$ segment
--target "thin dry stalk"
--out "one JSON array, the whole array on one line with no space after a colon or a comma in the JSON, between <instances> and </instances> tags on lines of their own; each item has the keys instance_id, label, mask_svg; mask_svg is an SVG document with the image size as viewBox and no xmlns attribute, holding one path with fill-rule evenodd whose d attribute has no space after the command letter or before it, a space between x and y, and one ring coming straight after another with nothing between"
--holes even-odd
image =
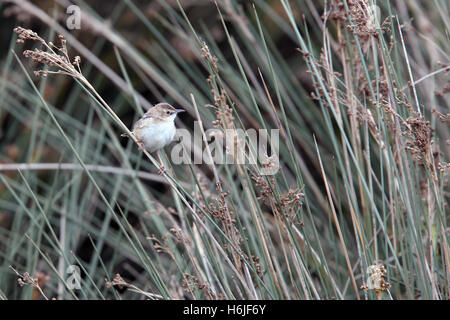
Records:
<instances>
[{"instance_id":1,"label":"thin dry stalk","mask_svg":"<svg viewBox=\"0 0 450 320\"><path fill-rule=\"evenodd\" d=\"M27 272L26 272L22 275L15 269L11 266L9 266L16 274L18 277L18 282L20 286L29 285L36 289L43 296L45 300L49 300L47 296L44 293L42 289L39 284L39 280L37 277L33 277Z\"/></svg>"},{"instance_id":2,"label":"thin dry stalk","mask_svg":"<svg viewBox=\"0 0 450 320\"><path fill-rule=\"evenodd\" d=\"M314 136L314 140L319 161L322 175L328 198L331 210L333 221L336 227L345 258L348 269L352 282L353 287L355 292L355 294L358 300L360 299L358 289L349 258L347 249L345 244L337 215L334 206L331 195L330 190L326 176L323 166L317 143Z\"/></svg>"}]
</instances>

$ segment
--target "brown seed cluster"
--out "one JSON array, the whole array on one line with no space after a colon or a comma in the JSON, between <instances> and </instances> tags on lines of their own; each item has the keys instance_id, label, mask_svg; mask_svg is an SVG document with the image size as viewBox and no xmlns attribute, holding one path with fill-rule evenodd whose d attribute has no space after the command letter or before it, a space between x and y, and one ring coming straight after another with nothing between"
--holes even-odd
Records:
<instances>
[{"instance_id":1,"label":"brown seed cluster","mask_svg":"<svg viewBox=\"0 0 450 320\"><path fill-rule=\"evenodd\" d=\"M233 111L227 102L227 93L225 89L220 87L215 83L213 75L211 75L206 79L211 89L214 101L214 105L208 104L204 107L214 109L217 120L213 121L214 127L218 129L230 129L234 128L234 120ZM217 65L218 59L210 53L208 46L203 41L202 50L202 56L205 60L209 62L213 69L215 74L218 74L218 69Z\"/></svg>"},{"instance_id":2,"label":"brown seed cluster","mask_svg":"<svg viewBox=\"0 0 450 320\"><path fill-rule=\"evenodd\" d=\"M211 289L210 284L206 282L202 282L196 277L189 274L185 274L184 277L183 281L181 285L184 289L187 292L192 294L192 289L197 289L203 292L210 299L215 300L219 299L224 298L221 294L218 298Z\"/></svg>"},{"instance_id":3,"label":"brown seed cluster","mask_svg":"<svg viewBox=\"0 0 450 320\"><path fill-rule=\"evenodd\" d=\"M286 209L287 208L294 207L296 206L301 207L303 203L302 201L306 195L303 193L299 191L301 190L297 189L289 189L287 193L282 196L280 200L281 204L282 207Z\"/></svg>"},{"instance_id":4,"label":"brown seed cluster","mask_svg":"<svg viewBox=\"0 0 450 320\"><path fill-rule=\"evenodd\" d=\"M385 268L381 263L377 265L372 265L368 267L369 276L368 283L360 287L361 289L366 291L369 290L375 290L376 295L380 299L383 292L387 291L390 287L390 283L385 280L387 272Z\"/></svg>"},{"instance_id":5,"label":"brown seed cluster","mask_svg":"<svg viewBox=\"0 0 450 320\"><path fill-rule=\"evenodd\" d=\"M26 39L27 40L36 40L42 42L40 43L44 42L44 40L38 36L38 34L29 29L26 29L21 27L17 27L13 29L14 32L18 34L18 38L16 42L19 43L24 43Z\"/></svg>"},{"instance_id":6,"label":"brown seed cluster","mask_svg":"<svg viewBox=\"0 0 450 320\"><path fill-rule=\"evenodd\" d=\"M184 236L184 235L181 229L179 228L173 227L169 229L170 233L175 237L177 243L182 243L186 245L191 245L191 240Z\"/></svg>"},{"instance_id":7,"label":"brown seed cluster","mask_svg":"<svg viewBox=\"0 0 450 320\"><path fill-rule=\"evenodd\" d=\"M273 208L278 211L290 212L295 215L295 209L299 208L303 205L302 201L306 195L298 189L290 189L280 197L279 205L274 194L275 182L275 178L269 178L259 175L252 175L252 179L255 181L255 185L259 190L260 196L257 197L258 200L262 200L266 205Z\"/></svg>"},{"instance_id":8,"label":"brown seed cluster","mask_svg":"<svg viewBox=\"0 0 450 320\"><path fill-rule=\"evenodd\" d=\"M30 40L39 41L44 46L44 50L36 48L33 50L25 50L23 53L26 58L30 58L37 63L43 64L49 67L53 67L57 69L56 71L46 70L38 70L34 72L36 76L41 76L46 77L49 73L64 74L79 78L81 77L80 64L81 60L79 56L76 56L72 63L69 59L67 47L67 41L63 35L59 35L58 38L61 46L57 46L52 42L48 43L35 32L31 30L20 27L16 27L13 31L18 34L17 43L24 43L25 40Z\"/></svg>"},{"instance_id":9,"label":"brown seed cluster","mask_svg":"<svg viewBox=\"0 0 450 320\"><path fill-rule=\"evenodd\" d=\"M211 201L209 209L206 210L208 213L217 219L223 222L223 223L227 223L230 215L233 216L234 214L230 211L226 202L225 197L228 195L224 192L223 196L219 197L216 198ZM236 221L232 218L231 221L232 225L235 225Z\"/></svg>"},{"instance_id":10,"label":"brown seed cluster","mask_svg":"<svg viewBox=\"0 0 450 320\"><path fill-rule=\"evenodd\" d=\"M433 136L433 130L431 127L430 122L425 120L423 117L419 116L420 117L410 117L406 119L406 123L408 124L411 129L407 131L407 136L411 139L407 143L409 147L407 148L415 154L419 152L423 155L427 154L431 151L431 147L433 142L432 138Z\"/></svg>"},{"instance_id":11,"label":"brown seed cluster","mask_svg":"<svg viewBox=\"0 0 450 320\"><path fill-rule=\"evenodd\" d=\"M450 113L444 114L441 113L435 109L433 109L432 112L434 114L436 114L439 119L442 123L449 122L450 122Z\"/></svg>"},{"instance_id":12,"label":"brown seed cluster","mask_svg":"<svg viewBox=\"0 0 450 320\"><path fill-rule=\"evenodd\" d=\"M9 267L15 272L18 277L17 282L18 280L18 284L22 287L26 285L33 287L32 299L34 300L38 300L39 298L39 294L43 296L44 298L48 300L47 296L43 292L42 288L45 284L50 278L50 276L44 273L40 272L36 272L36 276L35 277L31 276L28 272L23 273L23 275L21 274L11 266Z\"/></svg>"},{"instance_id":13,"label":"brown seed cluster","mask_svg":"<svg viewBox=\"0 0 450 320\"><path fill-rule=\"evenodd\" d=\"M254 266L256 273L261 277L264 275L265 271L262 267L261 265L260 258L254 255L251 255L249 258L244 252L243 255L245 259L249 264Z\"/></svg>"},{"instance_id":14,"label":"brown seed cluster","mask_svg":"<svg viewBox=\"0 0 450 320\"><path fill-rule=\"evenodd\" d=\"M113 279L112 281L107 281L109 280L105 279L107 289L108 288L112 288L110 287L116 286L120 289L122 289L129 286L129 284L125 281L124 280L118 272Z\"/></svg>"},{"instance_id":15,"label":"brown seed cluster","mask_svg":"<svg viewBox=\"0 0 450 320\"><path fill-rule=\"evenodd\" d=\"M214 105L209 104L204 107L214 109L215 115L217 120L214 120L213 123L214 128L221 129L230 129L234 128L234 122L233 124L234 119L233 112L232 108L228 105L227 100L227 95L225 90L221 89L219 94L212 81L211 75L207 80L211 87L211 91L214 97Z\"/></svg>"},{"instance_id":16,"label":"brown seed cluster","mask_svg":"<svg viewBox=\"0 0 450 320\"><path fill-rule=\"evenodd\" d=\"M162 299L162 296L160 295L145 291L130 283L128 283L123 279L119 273L117 273L113 279L112 281L108 281L105 277L106 286L107 288L116 287L120 289L126 288L130 288L130 290L141 294L152 300L158 299Z\"/></svg>"},{"instance_id":17,"label":"brown seed cluster","mask_svg":"<svg viewBox=\"0 0 450 320\"><path fill-rule=\"evenodd\" d=\"M338 21L345 22L348 20L346 11L344 3L341 1L333 1L330 5L329 19L332 20ZM322 15L322 20L326 19L326 15Z\"/></svg>"},{"instance_id":18,"label":"brown seed cluster","mask_svg":"<svg viewBox=\"0 0 450 320\"><path fill-rule=\"evenodd\" d=\"M347 12L344 2L341 0L335 0L330 5L330 11L322 16L323 21L327 18L334 21L337 21L346 26L347 29L357 34L360 39L364 42L368 41L371 37L378 38L378 30L384 33L390 30L388 19L389 17L382 21L378 21L378 16L377 7L371 6L367 1L361 0L348 0L347 3L349 12Z\"/></svg>"},{"instance_id":19,"label":"brown seed cluster","mask_svg":"<svg viewBox=\"0 0 450 320\"><path fill-rule=\"evenodd\" d=\"M17 279L19 285L22 287L25 285L29 285L34 287L37 286L38 286L38 279L37 277L33 277L27 272L24 273L24 274Z\"/></svg>"},{"instance_id":20,"label":"brown seed cluster","mask_svg":"<svg viewBox=\"0 0 450 320\"><path fill-rule=\"evenodd\" d=\"M212 55L209 49L209 48L205 42L202 42L201 53L202 57L209 62L212 68L217 75L218 71L218 67L217 64L218 60L217 57Z\"/></svg>"},{"instance_id":21,"label":"brown seed cluster","mask_svg":"<svg viewBox=\"0 0 450 320\"><path fill-rule=\"evenodd\" d=\"M273 178L266 179L268 178L261 175L252 175L252 176L253 181L254 179L255 185L259 190L260 194L261 195L256 198L259 200L263 200L264 203L269 206L273 203L275 198L273 193L273 189L275 185L275 179Z\"/></svg>"}]
</instances>

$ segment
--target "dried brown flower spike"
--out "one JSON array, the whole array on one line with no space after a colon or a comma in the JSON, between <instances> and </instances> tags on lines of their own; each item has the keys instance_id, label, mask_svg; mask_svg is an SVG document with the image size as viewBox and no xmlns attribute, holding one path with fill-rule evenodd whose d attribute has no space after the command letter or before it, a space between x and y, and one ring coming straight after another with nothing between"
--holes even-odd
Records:
<instances>
[{"instance_id":1,"label":"dried brown flower spike","mask_svg":"<svg viewBox=\"0 0 450 320\"><path fill-rule=\"evenodd\" d=\"M45 48L45 50L36 48L33 50L25 50L23 53L26 58L30 58L35 62L41 63L51 67L56 67L58 71L44 70L38 70L33 73L37 76L41 75L45 77L50 73L57 74L65 74L80 79L82 78L80 67L81 58L77 55L71 63L68 53L66 44L67 42L63 35L58 36L61 46L59 47L52 42L47 43L45 40L39 37L37 33L31 30L20 27L14 28L14 32L18 34L18 38L17 43L24 43L25 40L30 40L39 41Z\"/></svg>"},{"instance_id":2,"label":"dried brown flower spike","mask_svg":"<svg viewBox=\"0 0 450 320\"><path fill-rule=\"evenodd\" d=\"M390 283L385 280L387 272L385 268L382 264L378 265L372 265L368 267L369 278L366 285L361 286L361 290L362 289L366 291L370 289L375 290L375 293L378 299L381 300L383 292L387 291L390 287Z\"/></svg>"}]
</instances>

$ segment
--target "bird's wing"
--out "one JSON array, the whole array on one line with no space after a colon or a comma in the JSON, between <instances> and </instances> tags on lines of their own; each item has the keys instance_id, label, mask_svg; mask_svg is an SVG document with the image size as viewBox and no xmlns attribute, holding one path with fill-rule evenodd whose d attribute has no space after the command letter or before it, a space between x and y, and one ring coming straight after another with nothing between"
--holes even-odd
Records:
<instances>
[{"instance_id":1,"label":"bird's wing","mask_svg":"<svg viewBox=\"0 0 450 320\"><path fill-rule=\"evenodd\" d=\"M148 119L152 118L150 114L149 113L145 113L139 120L135 122L131 131L132 131L134 134L136 129L139 129L143 127L146 119ZM120 135L123 136L128 136L127 132Z\"/></svg>"},{"instance_id":2,"label":"bird's wing","mask_svg":"<svg viewBox=\"0 0 450 320\"><path fill-rule=\"evenodd\" d=\"M136 129L143 128L141 127L145 126L145 122L152 118L152 116L150 114L146 113L134 124L133 131L135 131Z\"/></svg>"},{"instance_id":3,"label":"bird's wing","mask_svg":"<svg viewBox=\"0 0 450 320\"><path fill-rule=\"evenodd\" d=\"M133 129L132 131L134 132L135 130L141 127L142 127L143 123L142 119L143 120L142 118L140 119L134 124Z\"/></svg>"},{"instance_id":4,"label":"bird's wing","mask_svg":"<svg viewBox=\"0 0 450 320\"><path fill-rule=\"evenodd\" d=\"M147 112L140 118L143 119L147 119L152 117L150 113L148 112Z\"/></svg>"}]
</instances>

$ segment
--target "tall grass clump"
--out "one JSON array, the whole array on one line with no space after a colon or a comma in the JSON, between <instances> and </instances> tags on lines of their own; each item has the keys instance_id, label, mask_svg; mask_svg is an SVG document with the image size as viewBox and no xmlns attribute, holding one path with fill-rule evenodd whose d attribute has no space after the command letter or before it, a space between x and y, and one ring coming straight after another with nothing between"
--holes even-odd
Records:
<instances>
[{"instance_id":1,"label":"tall grass clump","mask_svg":"<svg viewBox=\"0 0 450 320\"><path fill-rule=\"evenodd\" d=\"M448 183L450 149L449 112L449 4L445 1L302 0L208 1L118 1L98 8L92 1L76 1L82 12L80 30L65 29L67 1L57 0L49 8L20 0L9 0L1 12L9 17L4 23L11 25L8 50L1 53L0 98L0 298L9 299L450 299L450 271ZM180 139L162 153L167 171L159 175L159 164L150 153L140 151L128 127L149 108L162 100L184 108L187 112L176 126L199 136L201 144ZM265 130L268 155L257 158L258 147L249 136L241 133L248 129ZM235 154L248 161L215 162L219 154L231 160ZM190 160L176 165L173 156L184 151ZM225 137L230 144L219 147L215 142ZM125 131L132 139L120 138Z\"/></svg>"}]
</instances>

